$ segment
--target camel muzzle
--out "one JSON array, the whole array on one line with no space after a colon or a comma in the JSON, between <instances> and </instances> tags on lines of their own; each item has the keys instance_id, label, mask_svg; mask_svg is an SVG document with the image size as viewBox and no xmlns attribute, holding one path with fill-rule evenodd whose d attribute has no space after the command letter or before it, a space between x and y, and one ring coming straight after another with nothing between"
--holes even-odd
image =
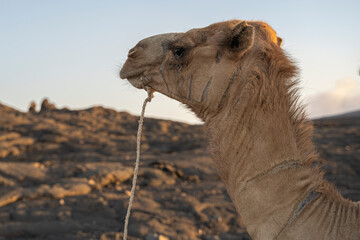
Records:
<instances>
[{"instance_id":1,"label":"camel muzzle","mask_svg":"<svg viewBox=\"0 0 360 240\"><path fill-rule=\"evenodd\" d=\"M120 78L125 79L140 77L145 71L149 66L153 66L161 63L166 55L167 49L168 44L174 41L182 33L168 33L166 34L161 34L146 38L142 40L133 48L129 50L128 54L128 58L122 68L120 72Z\"/></svg>"}]
</instances>

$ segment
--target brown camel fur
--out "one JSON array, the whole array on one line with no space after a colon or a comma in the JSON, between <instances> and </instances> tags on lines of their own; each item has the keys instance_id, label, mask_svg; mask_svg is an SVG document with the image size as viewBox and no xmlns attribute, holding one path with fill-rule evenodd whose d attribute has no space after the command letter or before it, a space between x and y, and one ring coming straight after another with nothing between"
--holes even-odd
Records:
<instances>
[{"instance_id":1,"label":"brown camel fur","mask_svg":"<svg viewBox=\"0 0 360 240\"><path fill-rule=\"evenodd\" d=\"M332 186L324 180L318 168L313 166L317 156L311 140L312 124L306 119L303 109L299 104L296 85L297 69L281 48L281 40L270 26L262 22L233 20L214 24L204 28L194 29L184 33L172 33L154 36L141 41L129 52L127 60L120 73L121 78L127 78L137 89L147 85L153 89L185 104L195 112L204 122L204 129L209 139L210 151L219 174L252 239L360 239L360 204L344 199Z\"/></svg>"}]
</instances>

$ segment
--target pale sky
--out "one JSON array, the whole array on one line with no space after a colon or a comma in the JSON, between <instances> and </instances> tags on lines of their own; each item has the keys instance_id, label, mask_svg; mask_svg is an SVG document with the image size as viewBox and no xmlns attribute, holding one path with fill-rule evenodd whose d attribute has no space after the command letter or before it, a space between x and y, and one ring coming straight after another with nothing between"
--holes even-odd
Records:
<instances>
[{"instance_id":1,"label":"pale sky","mask_svg":"<svg viewBox=\"0 0 360 240\"><path fill-rule=\"evenodd\" d=\"M74 1L0 0L0 102L24 111L28 108L30 101L35 101L38 105L45 96L58 107L83 108L99 105L125 111L138 115L146 93L133 87L119 78L120 67L125 61L128 50L143 38L160 33L186 31L192 28L204 27L215 22L233 19L254 20L262 20L270 24L283 39L283 47L297 63L301 70L302 90L303 100L308 103L311 116L319 116L360 109L360 79L359 75L360 63L360 0L324 1L261 1L154 1L102 1L78 0ZM153 101L148 105L147 116L178 120L193 123L200 122L180 104L156 93Z\"/></svg>"}]
</instances>

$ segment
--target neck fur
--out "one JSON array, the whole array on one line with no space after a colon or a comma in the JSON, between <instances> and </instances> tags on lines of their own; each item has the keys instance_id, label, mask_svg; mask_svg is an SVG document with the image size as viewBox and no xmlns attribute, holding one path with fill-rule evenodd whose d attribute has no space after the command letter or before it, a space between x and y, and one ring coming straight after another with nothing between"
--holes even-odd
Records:
<instances>
[{"instance_id":1,"label":"neck fur","mask_svg":"<svg viewBox=\"0 0 360 240\"><path fill-rule=\"evenodd\" d=\"M221 162L215 161L219 168L219 173L226 185L229 175L229 169L222 169L230 160L220 156L220 152L237 153L234 157L244 164L243 169L252 166L254 171L249 172L250 177L286 161L297 161L303 163L307 163L316 159L313 146L311 142L312 126L310 122L306 121L302 108L297 106L297 96L296 81L292 80L296 75L297 69L286 57L279 48L276 59L272 53L261 52L256 59L251 52L248 61L243 59L241 68L232 86L222 98L222 105L217 114L205 121L205 127L210 139L210 149L216 159L221 158ZM249 158L255 160L250 162Z\"/></svg>"},{"instance_id":2,"label":"neck fur","mask_svg":"<svg viewBox=\"0 0 360 240\"><path fill-rule=\"evenodd\" d=\"M248 58L251 60L242 62L242 69L239 73L237 78L225 97L223 106L216 116L205 121L204 128L209 137L210 149L216 167L250 235L255 239L274 239L298 216L296 216L303 207L322 195L339 203L350 203L339 195L332 186L323 180L322 175L318 169L310 166L317 158L311 139L312 131L312 124L306 118L303 109L297 105L298 98L295 78L297 70L280 49L273 49L271 53L262 50L257 58Z\"/></svg>"}]
</instances>

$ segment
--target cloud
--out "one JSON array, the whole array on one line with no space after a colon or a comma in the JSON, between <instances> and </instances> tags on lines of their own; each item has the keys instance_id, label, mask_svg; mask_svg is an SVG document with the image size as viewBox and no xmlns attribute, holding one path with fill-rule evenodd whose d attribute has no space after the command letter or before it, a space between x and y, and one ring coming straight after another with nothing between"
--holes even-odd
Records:
<instances>
[{"instance_id":1,"label":"cloud","mask_svg":"<svg viewBox=\"0 0 360 240\"><path fill-rule=\"evenodd\" d=\"M322 93L309 97L308 102L307 108L311 118L315 118L325 116L334 115L357 110L360 110L360 82L356 80L349 78L343 78L345 79L338 80L334 88Z\"/></svg>"}]
</instances>

